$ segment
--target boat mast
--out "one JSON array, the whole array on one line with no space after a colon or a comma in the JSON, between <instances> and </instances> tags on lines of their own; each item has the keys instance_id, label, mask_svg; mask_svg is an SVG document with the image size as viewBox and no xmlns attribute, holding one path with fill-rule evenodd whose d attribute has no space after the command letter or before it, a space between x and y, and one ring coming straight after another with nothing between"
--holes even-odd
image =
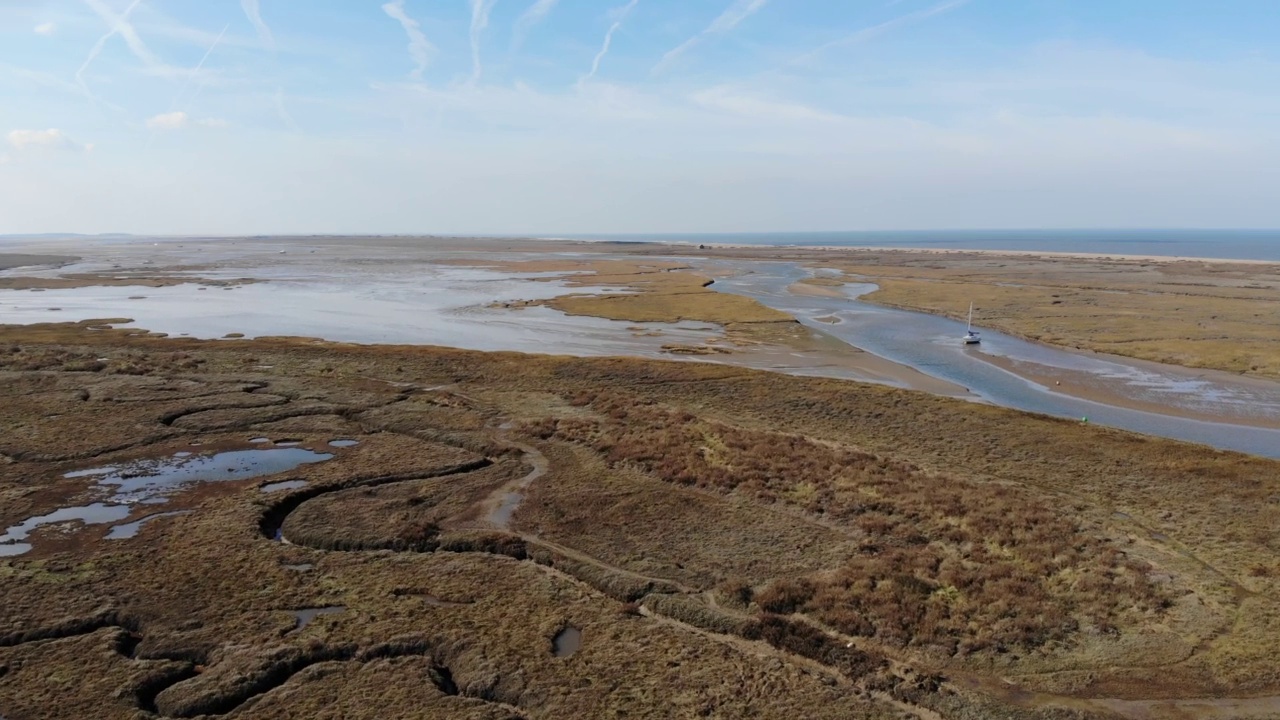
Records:
<instances>
[{"instance_id":1,"label":"boat mast","mask_svg":"<svg viewBox=\"0 0 1280 720\"><path fill-rule=\"evenodd\" d=\"M969 310L968 319L967 333L972 334L972 322L973 304L971 301Z\"/></svg>"}]
</instances>

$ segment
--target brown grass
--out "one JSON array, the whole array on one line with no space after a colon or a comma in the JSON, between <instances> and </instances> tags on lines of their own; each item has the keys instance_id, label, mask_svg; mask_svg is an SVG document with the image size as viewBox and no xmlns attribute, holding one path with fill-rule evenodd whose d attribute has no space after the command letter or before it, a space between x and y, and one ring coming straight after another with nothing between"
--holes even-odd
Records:
<instances>
[{"instance_id":1,"label":"brown grass","mask_svg":"<svg viewBox=\"0 0 1280 720\"><path fill-rule=\"evenodd\" d=\"M1279 693L1272 653L1280 632L1275 582L1277 462L880 387L695 364L490 354L417 347L363 347L283 339L227 344L60 326L1 328L1 373L0 522L7 526L55 508L92 501L92 479L62 477L68 471L203 447L234 447L259 434L297 438L314 448L337 436L361 440L333 460L287 475L311 481L301 494L264 495L257 487L273 478L206 484L172 498L191 514L149 522L134 541L104 541L105 526L43 528L32 554L0 560L0 628L0 705L9 718L58 716L133 717L167 691L175 704L241 696L239 682L266 689L235 711L245 717L375 716L418 707L448 715L551 717L897 717L886 697L950 717L1052 717L1037 689L1073 712L1102 712L1089 698L1228 697ZM518 443L537 445L552 467L530 487L509 533L484 526L489 491L525 469ZM493 462L450 479L428 477L441 452ZM570 659L551 656L550 639L568 624L583 630L583 648ZM331 605L347 608L295 631L292 610ZM305 544L272 543L262 531L280 521ZM394 656L410 633L422 654ZM450 675L456 696L429 680Z\"/></svg>"},{"instance_id":2,"label":"brown grass","mask_svg":"<svg viewBox=\"0 0 1280 720\"><path fill-rule=\"evenodd\" d=\"M945 648L948 655L986 650L1030 649L1069 639L1081 626L1111 630L1133 611L1140 617L1166 608L1172 601L1148 580L1150 565L1098 540L1018 489L926 473L913 464L790 435L750 430L702 420L687 412L672 410L623 393L613 392L578 398L609 420L563 419L529 425L529 433L588 445L616 464L634 463L668 482L751 497L766 504L783 503L847 528L860 538L858 552L843 567L807 578L783 578L755 596L755 602L767 612L785 614L805 610L850 635L871 635L889 646Z\"/></svg>"}]
</instances>

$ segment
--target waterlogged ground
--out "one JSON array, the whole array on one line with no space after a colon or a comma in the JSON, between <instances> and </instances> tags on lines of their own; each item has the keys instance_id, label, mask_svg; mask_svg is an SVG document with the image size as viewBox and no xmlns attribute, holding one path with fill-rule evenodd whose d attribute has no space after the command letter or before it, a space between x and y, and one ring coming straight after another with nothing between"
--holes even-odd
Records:
<instances>
[{"instance_id":1,"label":"waterlogged ground","mask_svg":"<svg viewBox=\"0 0 1280 720\"><path fill-rule=\"evenodd\" d=\"M166 456L137 458L113 465L72 470L63 474L63 479L81 479L92 482L87 494L101 501L86 505L65 506L48 513L27 518L8 528L0 538L0 558L26 554L34 549L28 539L37 529L55 527L75 530L80 526L111 525L104 538L110 540L133 538L144 524L153 520L185 514L186 510L161 511L176 497L201 484L231 482L283 473L305 465L331 460L335 455L292 446L298 443L286 443L277 448L268 442L252 448L197 452L204 443L194 445L195 450L183 450ZM262 486L264 492L299 488L308 484L302 480L287 480ZM137 517L129 522L119 523L129 517Z\"/></svg>"},{"instance_id":2,"label":"waterlogged ground","mask_svg":"<svg viewBox=\"0 0 1280 720\"><path fill-rule=\"evenodd\" d=\"M543 351L551 349L574 355L656 354L666 342L696 342L712 335L705 325L646 323L643 334L627 330L635 324L583 317L570 318L545 307L527 307L514 311L500 306L514 302L555 297L572 291L544 274L509 275L485 270L420 263L404 265L388 259L376 264L353 257L305 254L295 260L265 253L260 259L219 257L211 270L183 271L191 277L230 281L250 274L263 282L218 287L198 282L156 288L133 286L0 291L0 307L5 322L57 322L109 317L131 317L133 326L177 336L219 338L233 334L249 337L286 335L316 337L345 342L423 344L484 350ZM102 261L63 268L64 272L100 272ZM183 255L167 260L184 264L199 258Z\"/></svg>"},{"instance_id":3,"label":"waterlogged ground","mask_svg":"<svg viewBox=\"0 0 1280 720\"><path fill-rule=\"evenodd\" d=\"M887 387L705 364L480 353L436 348L326 345L300 341L201 342L77 328L35 329L0 327L0 521L31 547L0 562L0 711L9 720L55 717L373 718L414 716L487 719L585 717L1076 719L1274 717L1280 706L1273 650L1280 641L1277 462ZM287 457L246 472L243 459Z\"/></svg>"},{"instance_id":4,"label":"waterlogged ground","mask_svg":"<svg viewBox=\"0 0 1280 720\"><path fill-rule=\"evenodd\" d=\"M406 344L592 356L621 355L725 362L790 372L848 378L954 394L963 390L876 358L836 357L810 349L800 354L783 345L756 345L730 356L707 355L700 352L724 337L724 327L705 321L642 322L571 315L531 302L571 294L629 293L627 288L571 282L587 272L561 269L538 272L495 271L473 266L504 262L544 261L559 267L600 256L595 252L546 252L521 244L470 249L468 243L436 244L373 237L365 240L213 240L201 241L83 240L42 243L47 252L77 253L78 261L58 267L24 267L0 272L3 278L84 278L82 287L0 288L0 322L30 323L76 321L97 318L130 318L132 323L116 325L197 338L304 336L344 342ZM158 287L101 284L158 277L168 284ZM672 349L697 348L692 356Z\"/></svg>"},{"instance_id":5,"label":"waterlogged ground","mask_svg":"<svg viewBox=\"0 0 1280 720\"><path fill-rule=\"evenodd\" d=\"M689 359L772 369L793 374L841 377L976 399L1011 407L1272 456L1280 453L1280 382L1112 357L1071 352L987 330L981 347L962 347L956 340L964 328L953 320L856 302L855 297L875 286L847 286L836 293L796 293L796 282L822 272L800 264L669 258L716 277L715 290L741 294L794 316L822 341L793 349L786 341L725 344L725 327L705 322L629 322L559 312L536 302L573 293L608 295L634 293L635 289L583 281L586 271L570 269L585 259L628 258L615 247L566 251L562 246L487 243L473 250L463 241L433 243L391 238L344 239L312 238L288 240L101 240L51 241L43 252L78 253L80 261L60 267L9 269L0 276L43 278L91 277L84 286L0 290L0 322L30 323L108 317L132 317L132 326L176 336L212 338L291 335L350 342L424 344L487 350L563 353L582 356L621 355ZM561 269L521 272L467 266L530 262ZM175 281L160 287L94 284L158 276Z\"/></svg>"}]
</instances>

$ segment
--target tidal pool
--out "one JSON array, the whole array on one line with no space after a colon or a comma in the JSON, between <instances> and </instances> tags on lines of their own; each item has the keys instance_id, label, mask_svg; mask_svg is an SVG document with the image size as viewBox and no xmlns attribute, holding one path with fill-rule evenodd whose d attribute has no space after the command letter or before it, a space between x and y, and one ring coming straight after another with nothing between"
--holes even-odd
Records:
<instances>
[{"instance_id":1,"label":"tidal pool","mask_svg":"<svg viewBox=\"0 0 1280 720\"><path fill-rule=\"evenodd\" d=\"M37 528L46 525L77 521L85 525L104 524L121 521L131 513L130 506L100 503L83 506L61 508L48 514L32 517L16 525L9 527L4 535L0 537L0 556L14 556L23 554L33 549L31 544L22 542Z\"/></svg>"},{"instance_id":2,"label":"tidal pool","mask_svg":"<svg viewBox=\"0 0 1280 720\"><path fill-rule=\"evenodd\" d=\"M571 656L577 652L581 646L582 634L581 630L571 625L565 627L559 631L553 639L552 648L554 657L567 657Z\"/></svg>"},{"instance_id":3,"label":"tidal pool","mask_svg":"<svg viewBox=\"0 0 1280 720\"><path fill-rule=\"evenodd\" d=\"M230 451L202 455L180 452L168 457L71 471L64 474L65 478L95 478L98 489L109 494L105 501L82 506L64 507L47 514L29 518L9 528L0 539L0 557L18 556L32 550L32 543L23 542L39 526L76 521L88 525L115 523L128 518L135 505L161 505L167 502L169 495L197 483L239 480L285 472L300 466L330 460L334 455L300 448L268 448ZM156 518L182 514L187 511L154 513L133 522L113 527L106 539L127 539L137 534L142 524ZM292 480L274 484L278 490L307 481Z\"/></svg>"},{"instance_id":4,"label":"tidal pool","mask_svg":"<svg viewBox=\"0 0 1280 720\"><path fill-rule=\"evenodd\" d=\"M178 516L187 514L191 511L184 510L180 511L174 511L157 513L143 517L132 522L113 526L104 539L111 540L129 539L136 536L143 525L153 520L170 517Z\"/></svg>"},{"instance_id":5,"label":"tidal pool","mask_svg":"<svg viewBox=\"0 0 1280 720\"><path fill-rule=\"evenodd\" d=\"M126 465L69 472L66 477L97 476L99 486L109 489L115 502L128 504L151 501L195 483L240 480L289 471L301 465L321 462L331 459L333 455L300 448L270 448L226 451L210 455L175 456L157 460L144 460Z\"/></svg>"},{"instance_id":6,"label":"tidal pool","mask_svg":"<svg viewBox=\"0 0 1280 720\"><path fill-rule=\"evenodd\" d=\"M296 621L295 631L303 629L305 627L318 617L324 615L341 613L347 610L346 606L324 606L316 607L304 608L292 611Z\"/></svg>"}]
</instances>

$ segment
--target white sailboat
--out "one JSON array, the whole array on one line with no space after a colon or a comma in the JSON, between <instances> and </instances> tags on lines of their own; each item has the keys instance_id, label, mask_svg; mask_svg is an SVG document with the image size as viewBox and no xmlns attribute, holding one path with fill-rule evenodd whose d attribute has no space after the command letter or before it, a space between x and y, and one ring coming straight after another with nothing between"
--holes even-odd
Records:
<instances>
[{"instance_id":1,"label":"white sailboat","mask_svg":"<svg viewBox=\"0 0 1280 720\"><path fill-rule=\"evenodd\" d=\"M966 333L963 338L963 344L968 345L978 344L981 342L979 334L972 329L973 304L970 303L968 318L968 325Z\"/></svg>"}]
</instances>

